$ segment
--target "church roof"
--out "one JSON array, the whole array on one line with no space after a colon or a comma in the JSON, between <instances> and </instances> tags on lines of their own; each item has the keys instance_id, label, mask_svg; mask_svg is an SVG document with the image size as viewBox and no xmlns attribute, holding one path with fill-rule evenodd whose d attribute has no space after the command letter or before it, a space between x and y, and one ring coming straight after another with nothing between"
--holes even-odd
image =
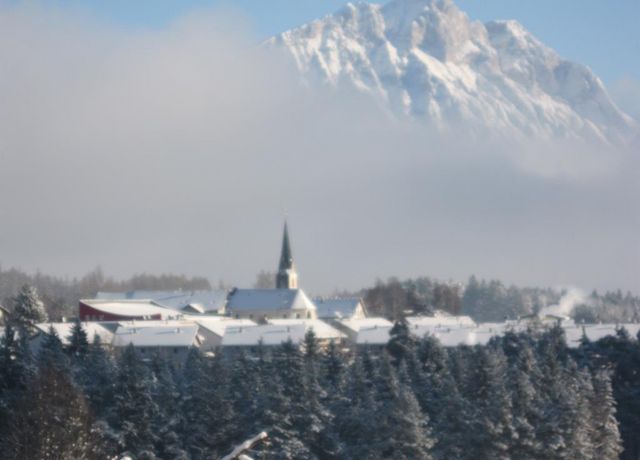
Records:
<instances>
[{"instance_id":1,"label":"church roof","mask_svg":"<svg viewBox=\"0 0 640 460\"><path fill-rule=\"evenodd\" d=\"M301 289L237 289L232 291L229 297L227 307L229 311L239 310L244 311L259 310L315 310L316 308L313 303Z\"/></svg>"}]
</instances>

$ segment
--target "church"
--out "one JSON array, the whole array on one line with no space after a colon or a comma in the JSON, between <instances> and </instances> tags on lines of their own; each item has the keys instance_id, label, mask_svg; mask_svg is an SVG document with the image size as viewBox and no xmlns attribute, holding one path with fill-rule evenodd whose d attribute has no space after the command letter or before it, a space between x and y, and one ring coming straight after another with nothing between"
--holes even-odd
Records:
<instances>
[{"instance_id":1,"label":"church","mask_svg":"<svg viewBox=\"0 0 640 460\"><path fill-rule=\"evenodd\" d=\"M97 292L95 299L82 299L79 303L79 317L81 321L115 322L130 321L194 321L204 324L213 321L224 321L226 326L235 324L244 331L249 323L254 326L278 324L286 330L301 324L319 329L332 324L338 328L342 320L360 320L368 317L361 298L321 298L311 299L299 286L299 280L294 261L288 225L285 220L278 266L274 281L275 289L252 289L234 288L230 290L182 291L155 291Z\"/></svg>"},{"instance_id":2,"label":"church","mask_svg":"<svg viewBox=\"0 0 640 460\"><path fill-rule=\"evenodd\" d=\"M275 281L276 289L235 289L230 292L226 307L226 312L230 317L248 319L263 323L273 319L317 319L317 309L315 305L302 289L298 288L298 275L295 268L287 222L285 222L284 226L280 258Z\"/></svg>"}]
</instances>

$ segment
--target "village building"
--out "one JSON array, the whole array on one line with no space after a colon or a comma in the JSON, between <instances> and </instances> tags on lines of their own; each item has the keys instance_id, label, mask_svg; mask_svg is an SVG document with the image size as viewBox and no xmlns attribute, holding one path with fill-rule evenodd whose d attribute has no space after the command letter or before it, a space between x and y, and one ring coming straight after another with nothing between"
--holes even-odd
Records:
<instances>
[{"instance_id":1,"label":"village building","mask_svg":"<svg viewBox=\"0 0 640 460\"><path fill-rule=\"evenodd\" d=\"M445 332L457 329L470 329L477 326L470 316L454 316L438 312L433 316L415 316L407 317L406 320L410 333L416 337L420 338L428 334L435 334L439 332Z\"/></svg>"},{"instance_id":2,"label":"village building","mask_svg":"<svg viewBox=\"0 0 640 460\"><path fill-rule=\"evenodd\" d=\"M271 319L317 319L316 307L303 290L298 287L298 277L293 259L287 223L285 221L280 259L276 279L276 289L235 289L230 292L227 302L226 309L227 314L234 318L245 318L264 323Z\"/></svg>"},{"instance_id":3,"label":"village building","mask_svg":"<svg viewBox=\"0 0 640 460\"><path fill-rule=\"evenodd\" d=\"M248 319L234 319L226 318L222 320L212 320L208 318L194 318L195 323L200 327L200 332L203 339L200 347L203 352L214 352L218 349L223 346L223 341L226 334L235 332L239 330L256 327L259 325Z\"/></svg>"},{"instance_id":4,"label":"village building","mask_svg":"<svg viewBox=\"0 0 640 460\"><path fill-rule=\"evenodd\" d=\"M181 316L182 312L164 307L150 300L118 300L96 299L85 299L79 301L79 317L81 321L111 321L134 320L152 320L175 319Z\"/></svg>"},{"instance_id":5,"label":"village building","mask_svg":"<svg viewBox=\"0 0 640 460\"><path fill-rule=\"evenodd\" d=\"M350 319L361 319L367 316L363 300L357 297L335 298L327 298L319 297L312 300L316 306L317 318L325 320Z\"/></svg>"},{"instance_id":6,"label":"village building","mask_svg":"<svg viewBox=\"0 0 640 460\"><path fill-rule=\"evenodd\" d=\"M346 335L326 322L319 319L273 319L268 321L269 324L283 326L293 326L302 325L305 330L305 334L312 330L318 343L321 347L327 346L332 341L337 343L342 341Z\"/></svg>"},{"instance_id":7,"label":"village building","mask_svg":"<svg viewBox=\"0 0 640 460\"><path fill-rule=\"evenodd\" d=\"M316 307L302 289L235 289L230 294L227 306L227 312L230 317L237 318L245 318L264 323L270 319L286 319L290 318L299 319L316 319Z\"/></svg>"},{"instance_id":8,"label":"village building","mask_svg":"<svg viewBox=\"0 0 640 460\"><path fill-rule=\"evenodd\" d=\"M263 324L255 327L247 328L232 328L227 330L223 339L223 346L225 349L232 348L246 347L256 349L261 346L277 346L289 341L295 344L301 344L304 339L306 332L306 328L304 324L285 325Z\"/></svg>"},{"instance_id":9,"label":"village building","mask_svg":"<svg viewBox=\"0 0 640 460\"><path fill-rule=\"evenodd\" d=\"M96 299L103 300L142 300L153 301L154 304L175 310L179 310L186 313L218 315L224 314L227 299L228 295L228 291L223 289L216 290L172 291L159 291L137 290L122 292L113 292L101 291L97 293Z\"/></svg>"},{"instance_id":10,"label":"village building","mask_svg":"<svg viewBox=\"0 0 640 460\"><path fill-rule=\"evenodd\" d=\"M191 349L199 347L203 340L199 333L199 326L195 324L168 324L138 324L120 325L114 335L112 345L116 353L120 353L131 344L143 357L150 359L157 355L171 361L178 366L183 365Z\"/></svg>"},{"instance_id":11,"label":"village building","mask_svg":"<svg viewBox=\"0 0 640 460\"><path fill-rule=\"evenodd\" d=\"M383 318L364 318L362 319L349 319L339 320L335 322L336 327L340 329L345 334L347 342L353 346L383 346L388 342L393 323Z\"/></svg>"}]
</instances>

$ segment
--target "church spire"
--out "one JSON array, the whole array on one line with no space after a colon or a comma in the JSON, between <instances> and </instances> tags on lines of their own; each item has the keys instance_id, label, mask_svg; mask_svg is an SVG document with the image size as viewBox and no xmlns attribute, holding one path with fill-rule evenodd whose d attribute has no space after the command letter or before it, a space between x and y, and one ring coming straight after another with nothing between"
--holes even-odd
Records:
<instances>
[{"instance_id":1,"label":"church spire","mask_svg":"<svg viewBox=\"0 0 640 460\"><path fill-rule=\"evenodd\" d=\"M285 220L283 235L281 255L278 270L276 277L276 287L279 289L297 289L297 273L296 273L291 249L287 221Z\"/></svg>"}]
</instances>

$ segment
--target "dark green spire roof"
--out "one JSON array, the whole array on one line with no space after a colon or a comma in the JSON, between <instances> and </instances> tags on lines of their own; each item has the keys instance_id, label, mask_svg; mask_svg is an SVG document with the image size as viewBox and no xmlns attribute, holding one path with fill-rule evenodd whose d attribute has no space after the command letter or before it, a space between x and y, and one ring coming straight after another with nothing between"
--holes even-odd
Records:
<instances>
[{"instance_id":1,"label":"dark green spire roof","mask_svg":"<svg viewBox=\"0 0 640 460\"><path fill-rule=\"evenodd\" d=\"M282 247L281 255L279 265L279 270L285 270L293 268L293 258L290 243L287 223L285 220L284 229Z\"/></svg>"}]
</instances>

